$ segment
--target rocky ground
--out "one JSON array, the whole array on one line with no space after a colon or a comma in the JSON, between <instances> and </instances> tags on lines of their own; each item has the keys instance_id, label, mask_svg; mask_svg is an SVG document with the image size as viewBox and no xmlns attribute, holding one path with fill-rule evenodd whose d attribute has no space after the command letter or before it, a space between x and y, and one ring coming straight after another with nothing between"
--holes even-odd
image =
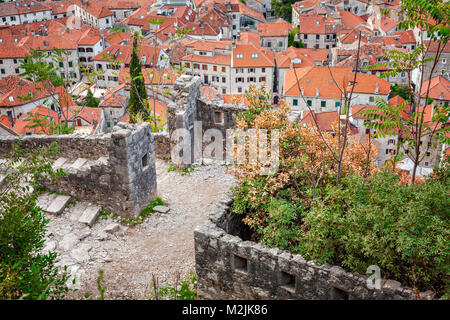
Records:
<instances>
[{"instance_id":1,"label":"rocky ground","mask_svg":"<svg viewBox=\"0 0 450 320\"><path fill-rule=\"evenodd\" d=\"M169 164L161 160L157 160L158 191L159 195L170 209L169 213L154 213L137 226L130 227L120 224L111 216L101 215L91 227L79 222L80 213L84 210L81 203L72 203L59 215L50 215L49 230L45 250L55 251L59 253L61 266L65 265L77 280L75 286L79 290L70 297L81 298L88 292L94 299L99 295L96 282L99 268L105 271L103 284L106 288L105 299L147 299L153 292L151 285L152 274L156 276L160 284L174 283L178 277L184 278L195 268L193 231L195 227L206 222L208 214L221 197L235 182L233 177L226 174L224 167L211 165L198 167L190 174L184 175L174 171L168 172Z\"/></svg>"}]
</instances>

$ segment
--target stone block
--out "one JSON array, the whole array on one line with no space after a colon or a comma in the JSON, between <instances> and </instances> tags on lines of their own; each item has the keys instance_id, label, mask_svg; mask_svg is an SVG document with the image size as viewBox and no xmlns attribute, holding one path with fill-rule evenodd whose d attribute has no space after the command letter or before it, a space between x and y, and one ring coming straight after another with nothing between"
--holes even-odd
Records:
<instances>
[{"instance_id":1,"label":"stone block","mask_svg":"<svg viewBox=\"0 0 450 320\"><path fill-rule=\"evenodd\" d=\"M70 196L62 195L57 195L51 202L49 206L47 207L46 212L50 213L51 214L58 214L62 212L69 202L71 198Z\"/></svg>"},{"instance_id":2,"label":"stone block","mask_svg":"<svg viewBox=\"0 0 450 320\"><path fill-rule=\"evenodd\" d=\"M78 221L81 223L84 223L90 226L92 226L96 220L99 214L100 214L101 208L100 206L92 205L91 205L87 207L81 216Z\"/></svg>"},{"instance_id":3,"label":"stone block","mask_svg":"<svg viewBox=\"0 0 450 320\"><path fill-rule=\"evenodd\" d=\"M157 205L159 206L156 206L152 209L155 211L161 213L167 213L170 209L169 207L165 206Z\"/></svg>"}]
</instances>

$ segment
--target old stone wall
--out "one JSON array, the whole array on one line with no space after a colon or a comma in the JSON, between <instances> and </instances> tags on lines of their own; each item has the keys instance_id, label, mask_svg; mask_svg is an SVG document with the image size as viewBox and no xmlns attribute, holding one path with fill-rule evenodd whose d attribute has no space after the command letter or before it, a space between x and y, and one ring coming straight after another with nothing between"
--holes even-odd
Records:
<instances>
[{"instance_id":1,"label":"old stone wall","mask_svg":"<svg viewBox=\"0 0 450 320\"><path fill-rule=\"evenodd\" d=\"M154 138L155 153L155 157L159 159L170 159L170 140L169 133L167 132L162 132L153 134Z\"/></svg>"},{"instance_id":2,"label":"old stone wall","mask_svg":"<svg viewBox=\"0 0 450 320\"><path fill-rule=\"evenodd\" d=\"M44 185L51 190L68 194L76 198L91 201L116 214L125 217L136 218L139 214L156 196L157 187L156 182L155 155L153 136L148 123L141 125L128 125L120 122L111 133L88 136L75 135L49 136L37 135L20 138L23 147L33 149L41 147L57 141L60 152L54 164L66 172L67 176L60 178L53 184L48 181L43 181ZM0 139L0 157L9 151L14 144L18 143L19 138Z\"/></svg>"},{"instance_id":3,"label":"old stone wall","mask_svg":"<svg viewBox=\"0 0 450 320\"><path fill-rule=\"evenodd\" d=\"M370 289L367 284L367 277L356 273L347 272L338 266L325 265L318 265L312 261L306 261L301 255L293 255L286 251L268 247L248 240L248 230L242 223L239 216L228 213L231 202L231 198L227 195L210 216L209 224L197 228L194 233L195 243L196 269L198 281L198 294L200 298L207 299L378 299L413 299L417 296L408 288L402 287L399 282L392 280L383 280L381 289ZM433 296L428 293L420 293L423 298L428 299Z\"/></svg>"}]
</instances>

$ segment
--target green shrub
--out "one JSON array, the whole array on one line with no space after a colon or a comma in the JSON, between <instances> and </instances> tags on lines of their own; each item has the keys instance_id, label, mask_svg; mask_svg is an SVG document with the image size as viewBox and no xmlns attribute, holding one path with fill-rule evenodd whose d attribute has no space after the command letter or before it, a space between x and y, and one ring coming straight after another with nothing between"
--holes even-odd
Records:
<instances>
[{"instance_id":1,"label":"green shrub","mask_svg":"<svg viewBox=\"0 0 450 320\"><path fill-rule=\"evenodd\" d=\"M315 204L309 211L304 213L303 237L298 250L306 258L322 263L326 262L341 265L350 270L365 274L368 266L375 265L380 267L385 278L391 278L421 290L429 289L442 294L449 275L449 224L448 220L450 207L448 183L432 179L417 185L403 185L398 182L398 176L386 171L374 175L368 183L363 178L355 176L346 178L344 187L329 187L326 197Z\"/></svg>"},{"instance_id":2,"label":"green shrub","mask_svg":"<svg viewBox=\"0 0 450 320\"><path fill-rule=\"evenodd\" d=\"M6 174L5 182L0 191L0 299L56 299L63 298L70 290L65 283L70 279L65 269L62 273L55 265L57 258L56 253L41 254L41 250L44 244L48 222L43 211L36 204L36 193L31 194L27 192L28 187L21 187L20 181L36 188L40 178L55 178L63 173L59 172L54 173L48 160L49 156L56 155L57 149L55 145L32 152L21 148L19 144L7 157L7 161L2 169ZM24 160L19 166L20 160Z\"/></svg>"}]
</instances>

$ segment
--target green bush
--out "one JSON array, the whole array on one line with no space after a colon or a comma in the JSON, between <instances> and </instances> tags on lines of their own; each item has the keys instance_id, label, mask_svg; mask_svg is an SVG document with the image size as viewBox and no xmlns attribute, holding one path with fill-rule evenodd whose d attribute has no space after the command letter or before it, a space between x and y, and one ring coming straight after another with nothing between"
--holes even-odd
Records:
<instances>
[{"instance_id":1,"label":"green bush","mask_svg":"<svg viewBox=\"0 0 450 320\"><path fill-rule=\"evenodd\" d=\"M26 182L37 189L38 180L45 177L56 178L61 172L56 173L52 171L48 158L57 152L56 145L47 148L43 148L31 153L17 146L8 157L2 171L6 173L5 183L0 190L0 299L56 299L63 298L70 290L66 284L70 277L65 270L61 272L55 265L57 258L56 253L41 254L41 250L44 244L48 222L43 211L36 204L36 194L27 193L27 187L22 187L18 181ZM21 158L23 160L22 164L18 165Z\"/></svg>"}]
</instances>

